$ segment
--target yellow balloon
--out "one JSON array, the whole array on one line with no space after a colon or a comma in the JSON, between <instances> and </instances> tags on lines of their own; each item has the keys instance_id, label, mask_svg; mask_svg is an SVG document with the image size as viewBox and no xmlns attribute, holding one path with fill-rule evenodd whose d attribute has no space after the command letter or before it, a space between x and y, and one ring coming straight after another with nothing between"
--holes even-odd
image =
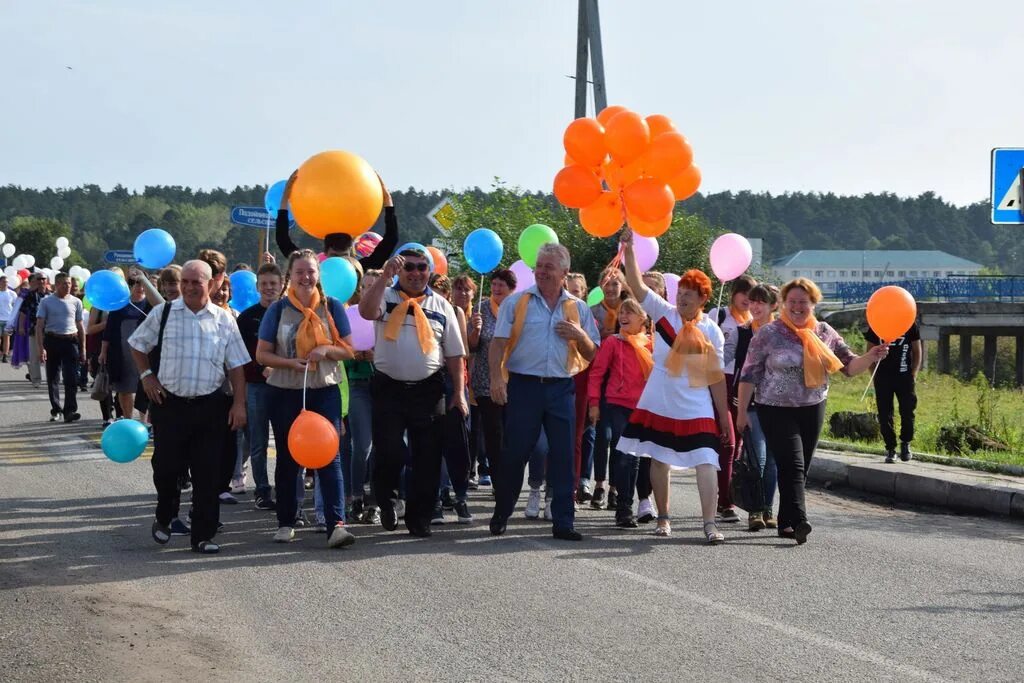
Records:
<instances>
[{"instance_id":1,"label":"yellow balloon","mask_svg":"<svg viewBox=\"0 0 1024 683\"><path fill-rule=\"evenodd\" d=\"M331 150L314 155L300 166L290 197L290 206L297 224L310 235L321 238L334 233L345 233L354 237L366 232L376 221L383 207L383 194L379 179L371 166L359 156L342 150Z\"/></svg>"}]
</instances>

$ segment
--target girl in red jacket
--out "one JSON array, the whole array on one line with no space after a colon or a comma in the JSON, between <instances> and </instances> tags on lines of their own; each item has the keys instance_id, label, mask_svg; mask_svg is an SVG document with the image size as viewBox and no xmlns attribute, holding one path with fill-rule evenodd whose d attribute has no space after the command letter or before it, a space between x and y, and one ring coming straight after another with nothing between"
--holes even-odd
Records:
<instances>
[{"instance_id":1,"label":"girl in red jacket","mask_svg":"<svg viewBox=\"0 0 1024 683\"><path fill-rule=\"evenodd\" d=\"M611 432L610 444L617 443L642 392L653 365L650 340L644 332L647 316L636 299L627 299L621 303L618 312L619 332L606 338L602 343L590 368L588 387L589 417L594 424L600 420ZM613 480L617 489L616 526L630 528L637 527L637 520L633 513L633 492L636 487L640 458L624 453L613 447ZM639 497L642 503L646 498L641 490Z\"/></svg>"}]
</instances>

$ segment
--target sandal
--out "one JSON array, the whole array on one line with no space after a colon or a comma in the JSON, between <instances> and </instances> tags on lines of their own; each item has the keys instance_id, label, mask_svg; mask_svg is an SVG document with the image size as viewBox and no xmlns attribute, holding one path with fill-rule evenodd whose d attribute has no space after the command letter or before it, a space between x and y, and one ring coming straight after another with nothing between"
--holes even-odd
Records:
<instances>
[{"instance_id":1,"label":"sandal","mask_svg":"<svg viewBox=\"0 0 1024 683\"><path fill-rule=\"evenodd\" d=\"M671 528L669 520L670 518L666 515L659 515L657 518L657 525L653 532L654 536L665 537L671 536Z\"/></svg>"},{"instance_id":2,"label":"sandal","mask_svg":"<svg viewBox=\"0 0 1024 683\"><path fill-rule=\"evenodd\" d=\"M718 545L724 543L725 539L724 535L718 531L716 523L714 521L704 522L703 528L706 538L707 545Z\"/></svg>"}]
</instances>

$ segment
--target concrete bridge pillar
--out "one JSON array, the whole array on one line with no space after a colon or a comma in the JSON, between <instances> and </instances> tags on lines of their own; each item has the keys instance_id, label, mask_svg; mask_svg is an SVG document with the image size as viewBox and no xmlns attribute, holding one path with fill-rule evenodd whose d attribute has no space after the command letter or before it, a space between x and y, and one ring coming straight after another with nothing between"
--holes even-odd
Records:
<instances>
[{"instance_id":1,"label":"concrete bridge pillar","mask_svg":"<svg viewBox=\"0 0 1024 683\"><path fill-rule=\"evenodd\" d=\"M937 347L937 371L941 374L950 374L950 335L944 330L940 329Z\"/></svg>"},{"instance_id":2,"label":"concrete bridge pillar","mask_svg":"<svg viewBox=\"0 0 1024 683\"><path fill-rule=\"evenodd\" d=\"M995 370L997 341L997 337L993 335L984 335L983 365L983 372L990 384L994 384L995 380Z\"/></svg>"},{"instance_id":3,"label":"concrete bridge pillar","mask_svg":"<svg viewBox=\"0 0 1024 683\"><path fill-rule=\"evenodd\" d=\"M1020 387L1024 387L1024 335L1016 335L1015 354L1015 378L1016 386Z\"/></svg>"},{"instance_id":4,"label":"concrete bridge pillar","mask_svg":"<svg viewBox=\"0 0 1024 683\"><path fill-rule=\"evenodd\" d=\"M960 376L965 379L969 379L971 367L971 350L972 336L969 334L960 334Z\"/></svg>"}]
</instances>

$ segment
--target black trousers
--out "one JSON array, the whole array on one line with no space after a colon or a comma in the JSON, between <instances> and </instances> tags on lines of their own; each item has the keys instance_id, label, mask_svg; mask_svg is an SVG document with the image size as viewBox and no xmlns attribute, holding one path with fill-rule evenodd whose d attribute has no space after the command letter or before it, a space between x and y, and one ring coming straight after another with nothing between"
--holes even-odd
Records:
<instances>
[{"instance_id":1,"label":"black trousers","mask_svg":"<svg viewBox=\"0 0 1024 683\"><path fill-rule=\"evenodd\" d=\"M894 398L898 399L900 416L900 442L909 444L913 440L915 412L917 401L915 390L915 380L910 372L894 376L875 375L874 385L880 430L887 450L896 450L896 435L894 427Z\"/></svg>"},{"instance_id":2,"label":"black trousers","mask_svg":"<svg viewBox=\"0 0 1024 683\"><path fill-rule=\"evenodd\" d=\"M481 467L481 474L489 474L492 478L492 486L500 470L498 463L500 462L504 431L504 408L491 400L489 396L476 396L479 426L483 434L484 449L488 465L486 471Z\"/></svg>"},{"instance_id":3,"label":"black trousers","mask_svg":"<svg viewBox=\"0 0 1024 683\"><path fill-rule=\"evenodd\" d=\"M219 520L218 481L223 448L224 421L223 394L219 392L192 399L181 398L168 394L160 405L151 405L151 417L154 431L153 478L157 493L156 520L166 526L178 515L180 499L178 484L179 475L190 470L192 478L192 504L191 541L193 545L212 539L216 533Z\"/></svg>"},{"instance_id":4,"label":"black trousers","mask_svg":"<svg viewBox=\"0 0 1024 683\"><path fill-rule=\"evenodd\" d=\"M233 400L231 396L222 393L221 403L220 407L223 431L223 446L221 452L220 468L218 475L218 493L230 492L232 478L234 473L238 452L238 432L231 429L228 423L228 418Z\"/></svg>"},{"instance_id":5,"label":"black trousers","mask_svg":"<svg viewBox=\"0 0 1024 683\"><path fill-rule=\"evenodd\" d=\"M47 355L45 364L49 397L52 415L61 414L68 416L78 411L77 400L79 353L78 338L66 338L45 334L42 342ZM63 407L61 406L59 384L63 380L65 394Z\"/></svg>"},{"instance_id":6,"label":"black trousers","mask_svg":"<svg viewBox=\"0 0 1024 683\"><path fill-rule=\"evenodd\" d=\"M807 520L805 500L805 477L813 456L824 421L826 403L823 401L815 405L796 407L783 407L758 405L757 411L768 448L774 455L778 472L779 503L778 528L794 527Z\"/></svg>"},{"instance_id":7,"label":"black trousers","mask_svg":"<svg viewBox=\"0 0 1024 683\"><path fill-rule=\"evenodd\" d=\"M403 438L408 435L411 472L407 492L405 525L412 530L429 526L439 485L443 442L445 434L444 380L440 372L418 382L403 382L394 380L378 370L371 379L372 429L375 461L372 479L372 488L379 507L386 510L395 505L399 497L399 480L404 461L405 446Z\"/></svg>"}]
</instances>

